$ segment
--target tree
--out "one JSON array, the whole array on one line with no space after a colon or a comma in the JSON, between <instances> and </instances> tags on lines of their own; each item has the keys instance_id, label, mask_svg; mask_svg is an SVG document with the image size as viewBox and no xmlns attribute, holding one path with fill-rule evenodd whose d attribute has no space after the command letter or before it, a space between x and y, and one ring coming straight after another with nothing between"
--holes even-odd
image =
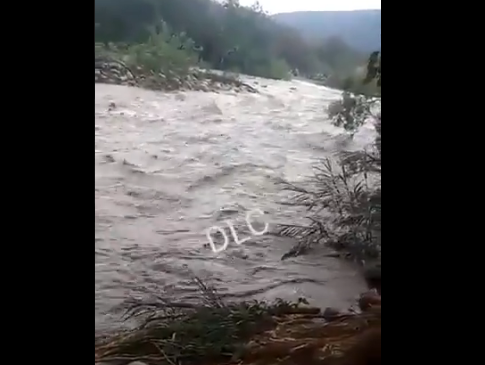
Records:
<instances>
[{"instance_id":1,"label":"tree","mask_svg":"<svg viewBox=\"0 0 485 365\"><path fill-rule=\"evenodd\" d=\"M150 38L153 31L160 32L159 28L162 20L169 25L175 36L185 35L194 41L194 47L199 53L199 60L216 69L237 71L258 76L277 78L284 78L288 76L291 69L298 69L302 75L311 75L329 71L328 52L323 51L327 45L308 43L296 30L274 22L257 3L250 7L241 6L238 0L227 0L220 2L209 0L95 0L95 42L136 44L145 42ZM342 49L328 51L332 53L334 68L340 67L339 59L347 56L350 52ZM355 66L359 62L355 58ZM342 51L342 57L337 53Z\"/></svg>"}]
</instances>

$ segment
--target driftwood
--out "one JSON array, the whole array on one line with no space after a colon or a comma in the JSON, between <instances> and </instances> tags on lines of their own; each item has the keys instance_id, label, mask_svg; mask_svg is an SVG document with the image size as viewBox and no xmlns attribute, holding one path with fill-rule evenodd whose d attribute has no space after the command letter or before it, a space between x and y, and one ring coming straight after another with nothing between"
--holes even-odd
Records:
<instances>
[{"instance_id":1,"label":"driftwood","mask_svg":"<svg viewBox=\"0 0 485 365\"><path fill-rule=\"evenodd\" d=\"M114 68L109 66L114 64L115 65L120 68L124 70L131 75L132 78L136 80L136 76L134 72L123 62L106 56L95 56L95 69L104 70L108 67L110 68Z\"/></svg>"},{"instance_id":2,"label":"driftwood","mask_svg":"<svg viewBox=\"0 0 485 365\"><path fill-rule=\"evenodd\" d=\"M205 72L205 77L215 82L217 82L236 85L234 86L238 87L242 87L246 88L246 90L252 93L258 93L257 89L253 88L252 86L241 81L239 79L230 77L225 75L220 75L215 73Z\"/></svg>"}]
</instances>

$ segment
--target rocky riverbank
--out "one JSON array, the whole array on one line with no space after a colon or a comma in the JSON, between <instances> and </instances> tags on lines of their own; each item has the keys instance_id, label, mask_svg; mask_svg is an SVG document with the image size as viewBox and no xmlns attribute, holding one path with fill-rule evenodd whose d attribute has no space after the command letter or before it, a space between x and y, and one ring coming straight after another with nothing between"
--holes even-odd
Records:
<instances>
[{"instance_id":1,"label":"rocky riverbank","mask_svg":"<svg viewBox=\"0 0 485 365\"><path fill-rule=\"evenodd\" d=\"M135 67L131 68L122 62L104 58L95 58L95 83L102 83L134 86L161 91L190 90L196 91L211 92L227 91L257 93L259 92L253 87L240 81L236 78L231 76L222 75L198 69L193 69L183 74L173 71L155 73L154 71L146 72L140 67Z\"/></svg>"}]
</instances>

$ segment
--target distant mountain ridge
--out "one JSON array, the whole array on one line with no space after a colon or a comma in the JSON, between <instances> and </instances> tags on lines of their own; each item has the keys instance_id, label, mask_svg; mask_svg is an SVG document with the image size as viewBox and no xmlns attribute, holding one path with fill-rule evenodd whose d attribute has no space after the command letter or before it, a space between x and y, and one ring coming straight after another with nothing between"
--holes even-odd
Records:
<instances>
[{"instance_id":1,"label":"distant mountain ridge","mask_svg":"<svg viewBox=\"0 0 485 365\"><path fill-rule=\"evenodd\" d=\"M328 38L334 36L338 37L354 48L360 51L370 52L381 48L381 10L356 10L354 11L305 11L286 13L282 13L273 15L273 19L280 23L290 26L299 30L305 37L312 38Z\"/></svg>"}]
</instances>

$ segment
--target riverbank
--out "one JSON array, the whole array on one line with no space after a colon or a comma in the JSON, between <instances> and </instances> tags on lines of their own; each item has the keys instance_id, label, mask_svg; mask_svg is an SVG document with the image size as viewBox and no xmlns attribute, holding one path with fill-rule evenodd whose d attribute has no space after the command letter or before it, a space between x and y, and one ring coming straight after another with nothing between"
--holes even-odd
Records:
<instances>
[{"instance_id":1,"label":"riverbank","mask_svg":"<svg viewBox=\"0 0 485 365\"><path fill-rule=\"evenodd\" d=\"M164 91L189 90L207 92L232 91L239 93L243 92L254 93L258 93L257 89L241 81L236 77L232 75L219 74L195 68L187 70L181 71L170 70L162 72L156 72L152 70L148 70L140 66L129 66L123 62L112 58L97 56L95 59L95 83L101 83L134 86L157 91Z\"/></svg>"},{"instance_id":2,"label":"riverbank","mask_svg":"<svg viewBox=\"0 0 485 365\"><path fill-rule=\"evenodd\" d=\"M295 303L277 301L271 304L256 301L235 303L226 303L219 298L215 289L196 279L199 286L202 300L198 305L173 302L160 298L150 301L131 301L127 307L126 318L139 318L139 324L135 329L95 339L95 362L106 364L127 364L137 361L142 362L136 364L159 365L188 364L200 365L233 364L269 365L275 363L287 365L300 364L358 364L365 361L365 357L375 355L360 350L360 342L369 340L369 336L379 334L379 338L371 339L380 345L381 307L380 295L372 291L359 297L358 307L342 312L329 308L323 312L302 299ZM360 362L353 362L354 358Z\"/></svg>"}]
</instances>

